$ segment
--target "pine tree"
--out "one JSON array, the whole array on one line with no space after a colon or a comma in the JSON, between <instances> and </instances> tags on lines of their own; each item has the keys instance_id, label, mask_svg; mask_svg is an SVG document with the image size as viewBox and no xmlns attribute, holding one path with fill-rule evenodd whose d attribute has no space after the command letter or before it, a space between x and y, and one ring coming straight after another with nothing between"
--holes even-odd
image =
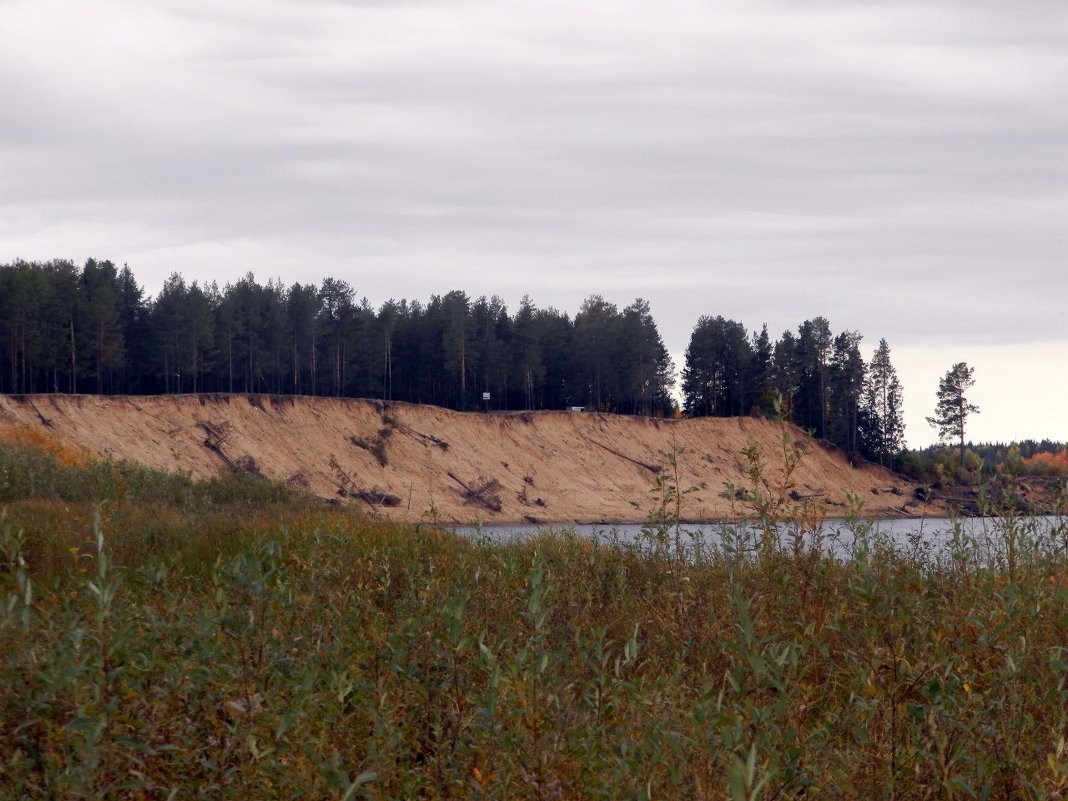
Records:
<instances>
[{"instance_id":1,"label":"pine tree","mask_svg":"<svg viewBox=\"0 0 1068 801\"><path fill-rule=\"evenodd\" d=\"M522 408L529 410L536 408L535 395L535 388L543 386L546 372L545 366L542 360L536 321L537 310L529 296L524 295L514 319L514 333L511 368L513 375L511 383L513 387L522 387Z\"/></svg>"},{"instance_id":2,"label":"pine tree","mask_svg":"<svg viewBox=\"0 0 1068 801\"><path fill-rule=\"evenodd\" d=\"M120 290L118 272L113 262L89 259L84 266L79 279L79 292L84 301L85 325L87 336L87 345L84 362L86 374L94 377L94 390L98 394L114 391L114 372L122 370L125 350L121 321Z\"/></svg>"},{"instance_id":3,"label":"pine tree","mask_svg":"<svg viewBox=\"0 0 1068 801\"><path fill-rule=\"evenodd\" d=\"M885 339L881 339L868 368L861 422L861 444L866 456L885 465L904 448L904 423L902 417L902 391L896 370L891 362L889 346Z\"/></svg>"},{"instance_id":4,"label":"pine tree","mask_svg":"<svg viewBox=\"0 0 1068 801\"><path fill-rule=\"evenodd\" d=\"M962 362L954 365L941 380L937 396L937 403L934 417L926 417L929 424L938 428L940 439L954 438L959 441L961 464L963 470L965 453L965 427L967 418L970 414L979 412L978 407L968 401L965 392L976 384L973 377L974 369Z\"/></svg>"},{"instance_id":5,"label":"pine tree","mask_svg":"<svg viewBox=\"0 0 1068 801\"><path fill-rule=\"evenodd\" d=\"M827 375L828 439L852 454L859 450L859 423L866 369L859 347L862 336L856 332L841 332L834 340Z\"/></svg>"},{"instance_id":6,"label":"pine tree","mask_svg":"<svg viewBox=\"0 0 1068 801\"><path fill-rule=\"evenodd\" d=\"M803 322L798 329L795 354L799 389L794 404L794 421L803 428L812 429L818 438L827 438L827 419L828 403L826 378L833 338L828 320L821 316Z\"/></svg>"},{"instance_id":7,"label":"pine tree","mask_svg":"<svg viewBox=\"0 0 1068 801\"><path fill-rule=\"evenodd\" d=\"M800 391L800 379L797 354L798 348L796 338L790 330L785 330L780 339L774 344L772 359L772 374L776 396L774 396L772 405L776 415L784 419L793 419L793 411L794 403Z\"/></svg>"},{"instance_id":8,"label":"pine tree","mask_svg":"<svg viewBox=\"0 0 1068 801\"><path fill-rule=\"evenodd\" d=\"M619 391L618 369L619 365L615 357L618 346L617 332L620 315L616 305L608 302L600 295L591 295L582 304L574 319L573 332L573 341L575 352L576 377L586 399L585 404L598 411L614 411L614 404L623 393Z\"/></svg>"},{"instance_id":9,"label":"pine tree","mask_svg":"<svg viewBox=\"0 0 1068 801\"><path fill-rule=\"evenodd\" d=\"M694 328L686 353L686 364L681 376L685 413L690 416L739 416L747 413L752 409L753 393L750 383L753 371L753 348L747 332L741 323L718 316L714 317L702 316Z\"/></svg>"},{"instance_id":10,"label":"pine tree","mask_svg":"<svg viewBox=\"0 0 1068 801\"><path fill-rule=\"evenodd\" d=\"M774 386L773 363L773 346L769 336L766 322L759 333L752 337L752 359L751 376L749 383L753 396L753 404L765 414L774 415L774 399L776 394Z\"/></svg>"},{"instance_id":11,"label":"pine tree","mask_svg":"<svg viewBox=\"0 0 1068 801\"><path fill-rule=\"evenodd\" d=\"M126 352L121 390L124 393L138 393L144 391L141 384L143 372L152 354L147 322L147 307L143 289L139 286L131 269L125 265L118 275L119 309L119 320Z\"/></svg>"},{"instance_id":12,"label":"pine tree","mask_svg":"<svg viewBox=\"0 0 1068 801\"><path fill-rule=\"evenodd\" d=\"M297 395L314 394L315 390L314 374L316 369L316 323L320 306L317 287L312 283L304 284L296 282L287 291L285 300L286 327L290 338L291 352L286 361L292 360L290 390Z\"/></svg>"}]
</instances>

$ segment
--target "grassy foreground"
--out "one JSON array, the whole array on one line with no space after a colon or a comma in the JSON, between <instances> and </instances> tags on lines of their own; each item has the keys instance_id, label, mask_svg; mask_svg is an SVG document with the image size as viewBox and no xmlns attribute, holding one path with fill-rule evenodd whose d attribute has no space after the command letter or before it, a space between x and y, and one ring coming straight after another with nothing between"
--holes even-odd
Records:
<instances>
[{"instance_id":1,"label":"grassy foreground","mask_svg":"<svg viewBox=\"0 0 1068 801\"><path fill-rule=\"evenodd\" d=\"M0 798L335 798L653 799L1058 798L1068 790L1068 529L1039 532L1024 520L1006 523L1004 548L982 549L962 538L941 556L900 555L858 525L859 542L848 559L831 559L805 542L788 549L769 544L753 553L712 547L683 559L656 525L642 548L592 542L562 533L507 546L467 540L433 530L398 527L314 502L258 479L234 476L203 483L122 464L96 463L28 433L6 432L0 449Z\"/></svg>"}]
</instances>

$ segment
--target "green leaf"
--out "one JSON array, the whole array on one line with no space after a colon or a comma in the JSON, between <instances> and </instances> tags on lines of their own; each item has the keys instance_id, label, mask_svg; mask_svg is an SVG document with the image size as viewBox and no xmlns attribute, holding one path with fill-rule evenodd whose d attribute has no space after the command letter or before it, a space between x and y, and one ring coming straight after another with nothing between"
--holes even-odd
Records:
<instances>
[{"instance_id":1,"label":"green leaf","mask_svg":"<svg viewBox=\"0 0 1068 801\"><path fill-rule=\"evenodd\" d=\"M345 793L342 797L341 801L351 801L358 789L362 786L377 779L377 773L373 771L364 771L355 778L349 786Z\"/></svg>"}]
</instances>

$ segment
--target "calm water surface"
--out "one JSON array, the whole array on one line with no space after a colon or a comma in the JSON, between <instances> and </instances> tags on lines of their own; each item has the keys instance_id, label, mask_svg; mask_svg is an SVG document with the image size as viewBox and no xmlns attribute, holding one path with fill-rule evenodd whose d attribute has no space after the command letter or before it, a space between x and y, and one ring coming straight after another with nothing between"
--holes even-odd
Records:
<instances>
[{"instance_id":1,"label":"calm water surface","mask_svg":"<svg viewBox=\"0 0 1068 801\"><path fill-rule=\"evenodd\" d=\"M939 518L863 521L859 523L829 519L816 531L798 532L795 526L779 526L778 535L783 547L819 547L836 555L847 556L860 548L871 547L877 543L903 553L939 557L954 551L996 557L1006 553L1011 546L1024 546L1068 554L1068 517ZM704 548L750 551L758 548L761 538L760 529L746 524L712 523L693 523L659 532L643 524L521 525L462 526L452 528L457 534L497 542L520 540L547 531L569 533L601 541L653 550L662 545L675 546L677 542L691 552Z\"/></svg>"}]
</instances>

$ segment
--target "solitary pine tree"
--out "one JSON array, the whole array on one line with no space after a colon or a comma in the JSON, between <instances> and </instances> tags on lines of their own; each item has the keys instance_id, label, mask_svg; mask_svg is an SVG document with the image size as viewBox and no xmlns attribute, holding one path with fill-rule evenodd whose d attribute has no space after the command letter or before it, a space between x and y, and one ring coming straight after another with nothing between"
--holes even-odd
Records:
<instances>
[{"instance_id":1,"label":"solitary pine tree","mask_svg":"<svg viewBox=\"0 0 1068 801\"><path fill-rule=\"evenodd\" d=\"M938 428L940 439L954 438L959 441L961 467L964 468L965 442L965 426L967 418L970 414L979 412L978 407L968 401L965 394L975 383L973 377L974 369L963 362L954 365L941 380L937 396L937 403L934 417L926 417L929 424Z\"/></svg>"}]
</instances>

